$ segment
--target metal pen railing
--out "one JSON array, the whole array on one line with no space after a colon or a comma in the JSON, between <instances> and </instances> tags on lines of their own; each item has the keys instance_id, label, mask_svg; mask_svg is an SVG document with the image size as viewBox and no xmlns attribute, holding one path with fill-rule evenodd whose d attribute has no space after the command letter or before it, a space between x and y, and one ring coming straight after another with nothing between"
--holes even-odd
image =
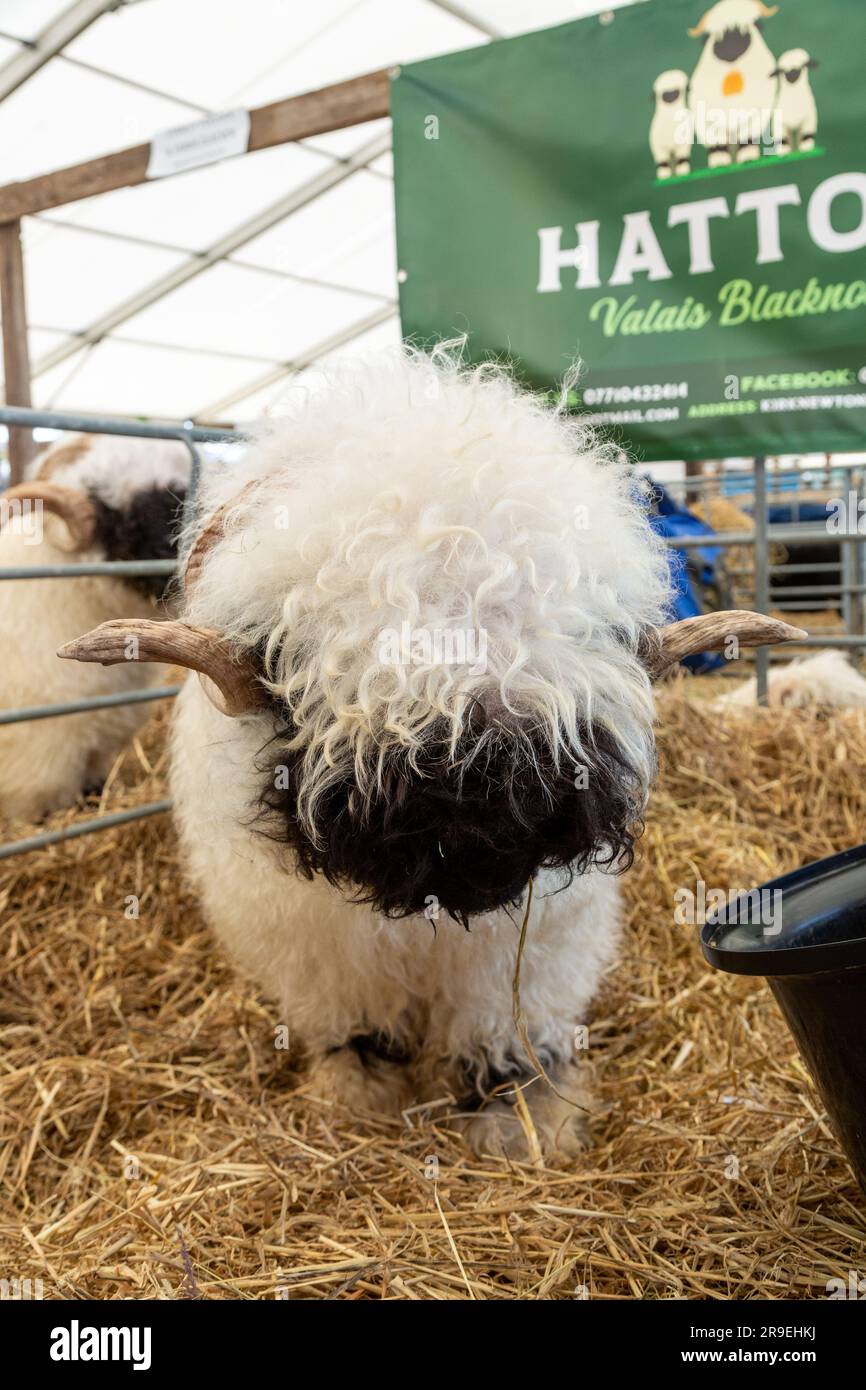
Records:
<instances>
[{"instance_id":1,"label":"metal pen railing","mask_svg":"<svg viewBox=\"0 0 866 1390\"><path fill-rule=\"evenodd\" d=\"M76 432L182 442L190 452L190 479L184 506L184 525L192 518L201 474L201 457L197 445L241 441L244 437L237 431L196 426L151 423L106 416L40 410L0 406L0 425ZM178 571L175 561L155 560L151 561L94 561L44 565L0 567L0 581L10 581L108 576L116 578L169 577ZM55 704L0 710L0 726L71 715L174 698L182 687L171 685L87 698ZM164 800L37 834L0 846L0 860L168 811L172 802Z\"/></svg>"}]
</instances>

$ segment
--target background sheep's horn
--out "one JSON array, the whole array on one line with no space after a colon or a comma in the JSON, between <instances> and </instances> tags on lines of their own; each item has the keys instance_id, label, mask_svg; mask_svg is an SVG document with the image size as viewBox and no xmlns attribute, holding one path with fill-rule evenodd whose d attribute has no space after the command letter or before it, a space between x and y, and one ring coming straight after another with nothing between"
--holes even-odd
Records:
<instances>
[{"instance_id":1,"label":"background sheep's horn","mask_svg":"<svg viewBox=\"0 0 866 1390\"><path fill-rule=\"evenodd\" d=\"M688 32L689 36L696 37L702 36L706 31L706 23L709 11L706 11L699 21L697 25L689 29Z\"/></svg>"},{"instance_id":2,"label":"background sheep's horn","mask_svg":"<svg viewBox=\"0 0 866 1390\"><path fill-rule=\"evenodd\" d=\"M76 548L83 549L92 543L95 535L97 518L94 506L85 494L59 484L34 480L15 485L0 494L0 499L4 504L29 502L41 505L44 510L56 515L64 521Z\"/></svg>"},{"instance_id":3,"label":"background sheep's horn","mask_svg":"<svg viewBox=\"0 0 866 1390\"><path fill-rule=\"evenodd\" d=\"M641 654L650 676L655 679L687 656L706 651L723 651L733 640L742 646L754 647L804 639L807 633L784 622L756 612L733 610L701 615L669 624L661 628L651 630L646 639Z\"/></svg>"},{"instance_id":4,"label":"background sheep's horn","mask_svg":"<svg viewBox=\"0 0 866 1390\"><path fill-rule=\"evenodd\" d=\"M213 630L195 627L179 621L130 620L108 621L60 648L57 654L62 658L111 665L129 661L155 661L168 663L194 670L207 679L203 686L221 712L232 717L254 711L266 702L267 694L247 655L238 653L225 638Z\"/></svg>"},{"instance_id":5,"label":"background sheep's horn","mask_svg":"<svg viewBox=\"0 0 866 1390\"><path fill-rule=\"evenodd\" d=\"M760 17L766 18L774 16L778 12L779 6L777 5L768 6L762 2L764 0L759 0L759 5Z\"/></svg>"},{"instance_id":6,"label":"background sheep's horn","mask_svg":"<svg viewBox=\"0 0 866 1390\"><path fill-rule=\"evenodd\" d=\"M254 481L243 488L236 498L220 507L209 519L191 547L186 562L184 574L184 587L188 591L193 587L210 550L222 537L225 531L226 522L233 510L256 489L258 483Z\"/></svg>"}]
</instances>

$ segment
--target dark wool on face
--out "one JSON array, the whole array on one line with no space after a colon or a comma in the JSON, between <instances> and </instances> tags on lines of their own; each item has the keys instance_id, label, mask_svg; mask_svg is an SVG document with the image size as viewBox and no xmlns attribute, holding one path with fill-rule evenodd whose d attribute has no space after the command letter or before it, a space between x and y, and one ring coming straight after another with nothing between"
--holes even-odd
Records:
<instances>
[{"instance_id":1,"label":"dark wool on face","mask_svg":"<svg viewBox=\"0 0 866 1390\"><path fill-rule=\"evenodd\" d=\"M543 740L498 721L465 734L452 757L443 729L418 756L416 769L401 749L388 756L381 792L364 800L352 780L339 780L325 791L317 811L318 843L313 842L297 813L303 753L276 755L269 744L261 752L260 767L269 771L260 799L256 828L268 837L291 846L298 869L309 879L318 872L353 901L369 904L385 916L399 918L439 908L466 925L472 916L518 903L532 877L543 867L564 869L563 885L596 863L623 870L630 865L644 802L640 778L625 758L614 736L604 727L583 730L586 766L564 762L557 768ZM285 728L274 739L285 741Z\"/></svg>"},{"instance_id":2,"label":"dark wool on face","mask_svg":"<svg viewBox=\"0 0 866 1390\"><path fill-rule=\"evenodd\" d=\"M153 560L175 560L177 556L177 537L181 526L185 489L153 487L132 493L126 505L120 508L107 505L93 489L88 494L96 513L95 546L102 549L108 561ZM140 592L158 599L165 598L173 582L173 576L157 576L124 577L124 581Z\"/></svg>"}]
</instances>

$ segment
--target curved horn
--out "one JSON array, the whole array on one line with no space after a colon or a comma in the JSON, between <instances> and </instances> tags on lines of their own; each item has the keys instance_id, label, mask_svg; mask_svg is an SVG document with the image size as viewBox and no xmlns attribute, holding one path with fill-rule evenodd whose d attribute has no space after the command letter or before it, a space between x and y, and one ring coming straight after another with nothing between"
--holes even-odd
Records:
<instances>
[{"instance_id":1,"label":"curved horn","mask_svg":"<svg viewBox=\"0 0 866 1390\"><path fill-rule=\"evenodd\" d=\"M170 663L196 671L215 687L219 694L217 699L203 681L205 690L221 712L232 717L255 711L267 703L267 694L248 655L239 653L224 637L210 629L194 627L179 621L129 620L108 621L60 648L57 654L60 658L111 665L129 661L154 661Z\"/></svg>"},{"instance_id":2,"label":"curved horn","mask_svg":"<svg viewBox=\"0 0 866 1390\"><path fill-rule=\"evenodd\" d=\"M225 529L225 522L228 515L259 485L256 481L246 485L232 501L218 508L210 517L189 551L184 572L184 586L187 590L191 588L199 574L209 551L221 538Z\"/></svg>"},{"instance_id":3,"label":"curved horn","mask_svg":"<svg viewBox=\"0 0 866 1390\"><path fill-rule=\"evenodd\" d=\"M768 6L762 2L764 0L758 0L758 5L761 17L766 18L774 16L778 12L779 6L777 5Z\"/></svg>"},{"instance_id":4,"label":"curved horn","mask_svg":"<svg viewBox=\"0 0 866 1390\"><path fill-rule=\"evenodd\" d=\"M701 37L706 31L706 23L709 13L709 9L703 15L696 26L687 30L690 37Z\"/></svg>"},{"instance_id":5,"label":"curved horn","mask_svg":"<svg viewBox=\"0 0 866 1390\"><path fill-rule=\"evenodd\" d=\"M47 511L60 517L66 525L76 548L83 549L93 542L97 522L96 511L88 496L74 489L50 482L35 480L15 485L1 494L0 499L5 503L12 501L29 501L39 503Z\"/></svg>"},{"instance_id":6,"label":"curved horn","mask_svg":"<svg viewBox=\"0 0 866 1390\"><path fill-rule=\"evenodd\" d=\"M656 679L686 656L706 651L722 651L732 638L742 645L752 647L801 640L808 635L804 630L759 613L739 610L732 610L701 615L669 624L661 628L650 630L641 656L652 679Z\"/></svg>"}]
</instances>

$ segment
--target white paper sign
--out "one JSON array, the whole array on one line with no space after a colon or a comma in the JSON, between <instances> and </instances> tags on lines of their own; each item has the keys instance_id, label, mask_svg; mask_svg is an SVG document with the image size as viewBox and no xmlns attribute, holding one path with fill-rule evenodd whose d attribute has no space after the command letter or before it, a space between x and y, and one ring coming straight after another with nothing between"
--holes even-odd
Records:
<instances>
[{"instance_id":1,"label":"white paper sign","mask_svg":"<svg viewBox=\"0 0 866 1390\"><path fill-rule=\"evenodd\" d=\"M210 164L246 151L249 143L250 119L248 110L236 109L157 134L152 141L146 174L147 178L155 179Z\"/></svg>"}]
</instances>

